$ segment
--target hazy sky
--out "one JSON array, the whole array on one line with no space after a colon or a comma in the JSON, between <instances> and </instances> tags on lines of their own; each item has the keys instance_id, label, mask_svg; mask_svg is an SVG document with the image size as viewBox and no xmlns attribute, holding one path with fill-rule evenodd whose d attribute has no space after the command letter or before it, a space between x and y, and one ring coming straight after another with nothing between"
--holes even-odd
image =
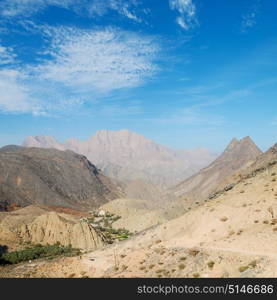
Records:
<instances>
[{"instance_id":1,"label":"hazy sky","mask_svg":"<svg viewBox=\"0 0 277 300\"><path fill-rule=\"evenodd\" d=\"M264 151L277 141L277 0L97 0L0 0L0 146L7 144L20 144L27 135L51 135L61 140L72 137L86 139L100 129L115 130L125 128L138 132L162 144L177 148L207 147L216 151L222 150L231 138L250 135Z\"/></svg>"}]
</instances>

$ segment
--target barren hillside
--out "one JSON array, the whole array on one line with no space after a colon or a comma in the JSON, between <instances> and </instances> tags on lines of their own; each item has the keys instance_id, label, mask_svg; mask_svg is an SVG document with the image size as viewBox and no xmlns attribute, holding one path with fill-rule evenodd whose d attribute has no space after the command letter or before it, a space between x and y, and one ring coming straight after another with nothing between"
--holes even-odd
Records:
<instances>
[{"instance_id":1,"label":"barren hillside","mask_svg":"<svg viewBox=\"0 0 277 300\"><path fill-rule=\"evenodd\" d=\"M262 152L249 137L246 137L241 140L233 139L222 154L213 162L207 167L201 170L196 174L169 190L171 192L176 196L184 200L185 207L192 207L195 203L199 203L207 198L220 187L225 186L228 178L232 175L252 164Z\"/></svg>"},{"instance_id":2,"label":"barren hillside","mask_svg":"<svg viewBox=\"0 0 277 300\"><path fill-rule=\"evenodd\" d=\"M38 204L60 206L79 209L87 209L97 207L113 199L115 199L123 195L121 189L113 183L110 179L106 177L93 165L85 157L70 151L61 151L52 149L27 148L15 146L7 146L0 149L0 206L3 209L12 204L16 204L22 206L26 206L32 204Z\"/></svg>"},{"instance_id":3,"label":"barren hillside","mask_svg":"<svg viewBox=\"0 0 277 300\"><path fill-rule=\"evenodd\" d=\"M30 271L37 276L55 277L60 276L65 276L74 270L74 277L88 276L93 277L277 277L277 261L276 249L277 245L277 168L275 146L268 152L257 159L264 162L258 169L236 183L232 189L207 202L194 208L183 216L143 232L124 242L85 255L80 259L75 258L59 260L49 263L41 263L25 269L24 273L20 273L15 267L4 276L26 276ZM272 154L270 159L267 159L268 153Z\"/></svg>"}]
</instances>

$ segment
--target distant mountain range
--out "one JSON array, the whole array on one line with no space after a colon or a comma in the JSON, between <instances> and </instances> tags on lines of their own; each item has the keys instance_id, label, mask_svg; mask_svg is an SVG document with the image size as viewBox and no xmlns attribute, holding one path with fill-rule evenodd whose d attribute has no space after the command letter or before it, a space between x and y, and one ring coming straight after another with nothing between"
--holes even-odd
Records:
<instances>
[{"instance_id":1,"label":"distant mountain range","mask_svg":"<svg viewBox=\"0 0 277 300\"><path fill-rule=\"evenodd\" d=\"M199 149L194 151L182 150L173 150L156 144L140 135L126 130L116 131L101 130L97 132L91 139L83 142L71 139L62 144L52 137L28 137L22 144L27 147L15 147L16 151L11 152L12 147L4 147L0 153L9 150L10 154L5 156L11 159L15 154L20 155L21 164L25 164L27 169L39 170L38 176L45 175L44 180L53 182L49 193L39 197L40 204L55 205L77 208L87 206L99 206L109 201L117 198L140 199L145 203L147 209L154 210L164 210L168 212L168 218L181 214L190 207L197 205L232 181L232 176L251 165L262 152L248 136L240 140L233 139L222 154L211 162L213 154L207 150ZM55 199L52 195L53 186L56 191L59 183L58 189L66 192L61 194L71 200ZM32 194L32 200L25 199L23 204L32 204L38 198L36 194ZM76 159L84 162L85 167L76 168ZM93 178L86 179L87 166ZM107 177L102 174L90 161L102 169ZM14 173L17 167L13 162L10 167ZM41 169L34 169L34 164L39 165ZM3 174L8 171L3 168ZM101 178L105 178L104 183ZM83 180L79 180L83 176Z\"/></svg>"},{"instance_id":2,"label":"distant mountain range","mask_svg":"<svg viewBox=\"0 0 277 300\"><path fill-rule=\"evenodd\" d=\"M111 131L107 130L100 130L92 137L86 141L81 141L77 139L69 139L62 144L53 137L42 136L28 137L23 141L23 146L27 147L54 148L60 150L71 150L77 153L84 155L94 164L103 171L104 175L124 181L141 179L163 187L169 187L189 177L213 161L218 155L204 148L200 148L192 150L175 150L157 144L151 140L128 130Z\"/></svg>"}]
</instances>

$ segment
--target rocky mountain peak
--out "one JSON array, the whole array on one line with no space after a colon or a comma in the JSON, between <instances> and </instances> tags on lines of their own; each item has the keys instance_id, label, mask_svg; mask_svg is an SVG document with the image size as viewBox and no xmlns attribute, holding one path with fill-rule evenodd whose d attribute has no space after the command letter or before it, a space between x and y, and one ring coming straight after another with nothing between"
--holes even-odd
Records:
<instances>
[{"instance_id":1,"label":"rocky mountain peak","mask_svg":"<svg viewBox=\"0 0 277 300\"><path fill-rule=\"evenodd\" d=\"M255 144L250 137L246 137L240 140L235 138L231 141L222 154L213 162L207 167L201 170L196 174L190 178L182 182L177 186L175 188L175 195L180 196L185 195L191 197L191 199L203 199L206 197L229 177L244 167L254 162L262 153L262 152Z\"/></svg>"},{"instance_id":2,"label":"rocky mountain peak","mask_svg":"<svg viewBox=\"0 0 277 300\"><path fill-rule=\"evenodd\" d=\"M239 140L237 138L233 138L224 151L224 152L228 152L233 150L239 143Z\"/></svg>"},{"instance_id":3,"label":"rocky mountain peak","mask_svg":"<svg viewBox=\"0 0 277 300\"><path fill-rule=\"evenodd\" d=\"M153 143L152 141L137 133L130 131L126 129L123 129L118 131L106 130L101 130L97 131L94 137L92 137L92 140L96 140L106 144L113 143L130 146L130 147L138 145Z\"/></svg>"},{"instance_id":4,"label":"rocky mountain peak","mask_svg":"<svg viewBox=\"0 0 277 300\"><path fill-rule=\"evenodd\" d=\"M255 143L251 138L252 137L247 136L245 137L244 138L240 140L240 144L246 146L253 147L259 150L259 152L261 152L260 149L258 149L257 145Z\"/></svg>"},{"instance_id":5,"label":"rocky mountain peak","mask_svg":"<svg viewBox=\"0 0 277 300\"><path fill-rule=\"evenodd\" d=\"M236 158L242 159L247 156L247 159L253 159L255 158L263 152L260 150L249 136L246 137L239 140L235 138L231 141L225 150L222 154L217 160L220 161L232 160Z\"/></svg>"},{"instance_id":6,"label":"rocky mountain peak","mask_svg":"<svg viewBox=\"0 0 277 300\"><path fill-rule=\"evenodd\" d=\"M54 138L55 137L49 136L30 136L26 138L23 143L23 146L31 147L46 148L52 148L60 150L65 150L65 147Z\"/></svg>"}]
</instances>

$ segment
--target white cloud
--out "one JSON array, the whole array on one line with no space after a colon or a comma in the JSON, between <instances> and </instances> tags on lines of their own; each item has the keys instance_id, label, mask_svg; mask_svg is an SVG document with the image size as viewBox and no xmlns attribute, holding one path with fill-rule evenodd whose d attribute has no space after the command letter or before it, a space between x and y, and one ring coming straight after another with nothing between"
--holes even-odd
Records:
<instances>
[{"instance_id":1,"label":"white cloud","mask_svg":"<svg viewBox=\"0 0 277 300\"><path fill-rule=\"evenodd\" d=\"M99 0L94 0L88 7L90 14L93 15L103 16L104 15L109 11L115 11L124 16L135 21L140 22L141 22L141 19L137 16L135 12L135 8L140 4L140 0L128 0L130 1L122 0L105 0L107 1Z\"/></svg>"},{"instance_id":2,"label":"white cloud","mask_svg":"<svg viewBox=\"0 0 277 300\"><path fill-rule=\"evenodd\" d=\"M0 110L3 112L15 112L20 113L31 112L35 114L39 113L40 109L38 105L35 100L31 100L30 95L30 91L28 87L25 83L26 78L27 80L28 75L22 71L19 67L15 67L16 59L16 55L12 48L8 48L0 45L0 97Z\"/></svg>"},{"instance_id":3,"label":"white cloud","mask_svg":"<svg viewBox=\"0 0 277 300\"><path fill-rule=\"evenodd\" d=\"M30 73L14 68L6 68L0 70L0 111L4 113L14 113L19 114L26 113L30 113L34 115L50 115L54 116L58 113L64 113L72 111L81 106L84 102L82 98L71 95L66 95L60 92L58 88L49 83L42 82Z\"/></svg>"},{"instance_id":4,"label":"white cloud","mask_svg":"<svg viewBox=\"0 0 277 300\"><path fill-rule=\"evenodd\" d=\"M0 72L0 95L1 93L0 102L0 109L2 112L15 113L28 113L30 112L34 114L41 114L43 113L42 109L41 104L30 96L31 92L28 86L24 82L26 79L26 75L18 70L12 69L2 69Z\"/></svg>"},{"instance_id":5,"label":"white cloud","mask_svg":"<svg viewBox=\"0 0 277 300\"><path fill-rule=\"evenodd\" d=\"M13 51L13 49L5 47L0 45L0 66L10 64L15 62L16 55Z\"/></svg>"},{"instance_id":6,"label":"white cloud","mask_svg":"<svg viewBox=\"0 0 277 300\"><path fill-rule=\"evenodd\" d=\"M3 0L0 4L0 14L4 17L10 18L13 17L27 17L44 10L45 9L50 6L54 6L74 11L75 13L82 14L86 14L92 16L99 15L97 16L102 16L106 14L110 11L115 11L119 14L137 22L142 20L136 15L135 10L139 4L140 0L76 0Z\"/></svg>"},{"instance_id":7,"label":"white cloud","mask_svg":"<svg viewBox=\"0 0 277 300\"><path fill-rule=\"evenodd\" d=\"M150 13L150 8L145 7L145 3L141 0L4 0L0 1L0 15L5 18L24 18L29 17L46 9L52 6L69 10L77 14L92 17L101 17L111 12L135 22L141 23L142 22L149 23L142 18ZM197 24L196 7L192 0L168 0L170 9L175 11L178 15L176 18L176 23L185 30L189 30Z\"/></svg>"},{"instance_id":8,"label":"white cloud","mask_svg":"<svg viewBox=\"0 0 277 300\"><path fill-rule=\"evenodd\" d=\"M250 13L245 16L243 16L242 26L242 30L243 32L247 31L247 29L251 28L256 25L256 16L257 16L256 12L252 12Z\"/></svg>"},{"instance_id":9,"label":"white cloud","mask_svg":"<svg viewBox=\"0 0 277 300\"><path fill-rule=\"evenodd\" d=\"M55 82L61 83L78 91L89 92L102 92L106 93L118 89L134 87L143 84L145 79L150 77L155 73L156 69L154 62L158 49L158 47L153 39L149 37L143 37L139 35L115 29L97 30L82 30L75 28L48 28L44 30L50 39L50 47L48 51L52 58L40 66L36 70L41 78Z\"/></svg>"},{"instance_id":10,"label":"white cloud","mask_svg":"<svg viewBox=\"0 0 277 300\"><path fill-rule=\"evenodd\" d=\"M23 16L29 16L37 12L46 8L46 7L51 5L66 8L68 8L76 2L79 2L79 0L24 0L4 0L0 5L0 11L2 15L2 16L6 17Z\"/></svg>"},{"instance_id":11,"label":"white cloud","mask_svg":"<svg viewBox=\"0 0 277 300\"><path fill-rule=\"evenodd\" d=\"M185 30L188 30L195 26L197 23L196 11L196 7L192 0L169 0L169 5L171 9L177 11L179 15L176 19L177 24Z\"/></svg>"},{"instance_id":12,"label":"white cloud","mask_svg":"<svg viewBox=\"0 0 277 300\"><path fill-rule=\"evenodd\" d=\"M241 29L242 32L246 32L257 24L257 16L258 18L260 4L260 0L256 0L254 4L245 15L242 16Z\"/></svg>"},{"instance_id":13,"label":"white cloud","mask_svg":"<svg viewBox=\"0 0 277 300\"><path fill-rule=\"evenodd\" d=\"M84 103L102 99L121 89L132 88L141 85L155 74L157 68L154 61L159 50L158 46L154 38L140 35L112 28L100 30L83 30L75 28L62 27L36 26L33 30L39 30L43 34L46 45L44 52L45 57L36 65L23 64L19 62L12 64L15 58L13 50L0 46L0 67L0 96L0 111L12 113L52 114L76 111L77 107L81 108ZM133 114L137 111L137 107L133 106L129 109ZM114 112L119 107L114 107Z\"/></svg>"}]
</instances>

